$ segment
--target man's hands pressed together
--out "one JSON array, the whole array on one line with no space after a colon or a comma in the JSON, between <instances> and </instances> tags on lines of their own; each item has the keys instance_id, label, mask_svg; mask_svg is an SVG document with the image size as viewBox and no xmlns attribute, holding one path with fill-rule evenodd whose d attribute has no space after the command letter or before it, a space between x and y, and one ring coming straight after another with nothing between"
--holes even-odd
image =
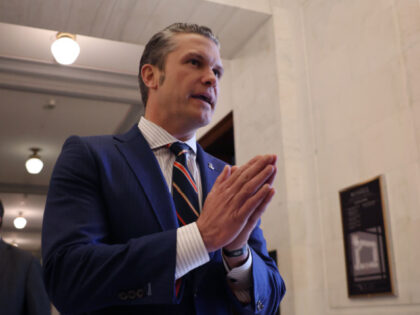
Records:
<instances>
[{"instance_id":1,"label":"man's hands pressed together","mask_svg":"<svg viewBox=\"0 0 420 315\"><path fill-rule=\"evenodd\" d=\"M277 158L274 154L255 157L241 167L234 166L232 167L226 166L217 179L204 204L202 212L197 221L197 225L207 250L210 252L223 248L227 250L235 250L245 246L252 231L274 195L275 191L272 185L277 169L275 165ZM241 257L229 258L229 265L233 267L240 265L246 258L247 253Z\"/></svg>"}]
</instances>

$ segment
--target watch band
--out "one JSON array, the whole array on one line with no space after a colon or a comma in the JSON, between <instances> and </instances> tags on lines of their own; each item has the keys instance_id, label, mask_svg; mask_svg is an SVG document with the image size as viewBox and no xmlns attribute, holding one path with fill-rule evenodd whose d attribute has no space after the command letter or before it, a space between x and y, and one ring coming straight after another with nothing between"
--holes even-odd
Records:
<instances>
[{"instance_id":1,"label":"watch band","mask_svg":"<svg viewBox=\"0 0 420 315\"><path fill-rule=\"evenodd\" d=\"M223 254L228 257L238 257L243 255L248 249L248 244L245 244L243 247L235 250L230 251L223 248Z\"/></svg>"}]
</instances>

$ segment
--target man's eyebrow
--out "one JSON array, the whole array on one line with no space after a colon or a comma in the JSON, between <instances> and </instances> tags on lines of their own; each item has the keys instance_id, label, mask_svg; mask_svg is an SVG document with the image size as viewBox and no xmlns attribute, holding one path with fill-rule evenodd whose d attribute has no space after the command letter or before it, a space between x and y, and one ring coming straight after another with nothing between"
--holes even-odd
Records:
<instances>
[{"instance_id":1,"label":"man's eyebrow","mask_svg":"<svg viewBox=\"0 0 420 315\"><path fill-rule=\"evenodd\" d=\"M208 59L201 54L196 52L190 52L185 55L184 59L195 58L200 60L201 61L207 60ZM224 69L222 65L219 63L218 63L213 67L216 69L222 74L224 73Z\"/></svg>"},{"instance_id":2,"label":"man's eyebrow","mask_svg":"<svg viewBox=\"0 0 420 315\"><path fill-rule=\"evenodd\" d=\"M205 60L207 58L205 58L199 53L194 52L190 52L186 54L184 58L186 59L191 58L193 57L201 60Z\"/></svg>"}]
</instances>

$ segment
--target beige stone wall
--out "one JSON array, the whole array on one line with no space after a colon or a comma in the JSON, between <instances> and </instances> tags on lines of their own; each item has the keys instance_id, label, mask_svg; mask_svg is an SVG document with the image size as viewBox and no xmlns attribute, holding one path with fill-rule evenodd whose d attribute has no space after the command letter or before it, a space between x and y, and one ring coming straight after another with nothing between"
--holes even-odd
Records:
<instances>
[{"instance_id":1,"label":"beige stone wall","mask_svg":"<svg viewBox=\"0 0 420 315\"><path fill-rule=\"evenodd\" d=\"M309 101L313 110L315 145L315 154L317 168L322 232L327 303L327 310L332 314L418 314L420 310L420 272L417 267L420 253L420 232L419 227L420 205L419 193L420 185L419 160L418 100L420 55L420 2L416 0L350 1L320 1L314 0L303 3L302 10L307 64ZM397 297L362 299L349 299L347 296L339 199L337 192L341 189L383 173L385 180L388 205L389 233L396 280Z\"/></svg>"},{"instance_id":2,"label":"beige stone wall","mask_svg":"<svg viewBox=\"0 0 420 315\"><path fill-rule=\"evenodd\" d=\"M273 152L279 155L279 170L275 185L277 194L263 218L262 223L269 249L277 249L279 257L279 268L286 281L288 291L282 305L282 315L306 314L409 315L420 314L420 215L420 0L270 0L272 18L259 29L228 63L228 79L224 87L230 89L229 96L225 94L221 112L234 111L236 153L239 165L258 153ZM343 241L338 190L381 174L384 175L388 208L389 238L396 282L396 297L348 298L347 293ZM234 5L250 6L248 0L216 0ZM260 10L268 13L267 2L263 1Z\"/></svg>"},{"instance_id":3,"label":"beige stone wall","mask_svg":"<svg viewBox=\"0 0 420 315\"><path fill-rule=\"evenodd\" d=\"M263 228L269 250L276 249L278 254L278 265L287 285L288 293L282 306L282 314L294 314L294 277L293 248L289 206L291 207L288 201L289 187L286 182L290 180L288 165L284 151L284 145L283 124L281 102L279 89L289 89L287 80L279 81L283 78L278 74L275 25L273 18L262 26L231 61L232 83L232 93L235 133L235 147L238 164L243 164L257 154L274 153L278 155L278 173L274 186L276 190L276 194L272 202L264 215L261 226Z\"/></svg>"}]
</instances>

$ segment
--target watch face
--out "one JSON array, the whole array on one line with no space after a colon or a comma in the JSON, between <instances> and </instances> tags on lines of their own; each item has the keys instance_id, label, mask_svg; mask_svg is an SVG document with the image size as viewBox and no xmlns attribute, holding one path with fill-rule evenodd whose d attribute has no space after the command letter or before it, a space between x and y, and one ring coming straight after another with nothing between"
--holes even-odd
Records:
<instances>
[{"instance_id":1,"label":"watch face","mask_svg":"<svg viewBox=\"0 0 420 315\"><path fill-rule=\"evenodd\" d=\"M248 248L248 246L247 244L242 247L242 248L230 251L225 249L223 249L223 254L228 257L238 257L243 255Z\"/></svg>"}]
</instances>

